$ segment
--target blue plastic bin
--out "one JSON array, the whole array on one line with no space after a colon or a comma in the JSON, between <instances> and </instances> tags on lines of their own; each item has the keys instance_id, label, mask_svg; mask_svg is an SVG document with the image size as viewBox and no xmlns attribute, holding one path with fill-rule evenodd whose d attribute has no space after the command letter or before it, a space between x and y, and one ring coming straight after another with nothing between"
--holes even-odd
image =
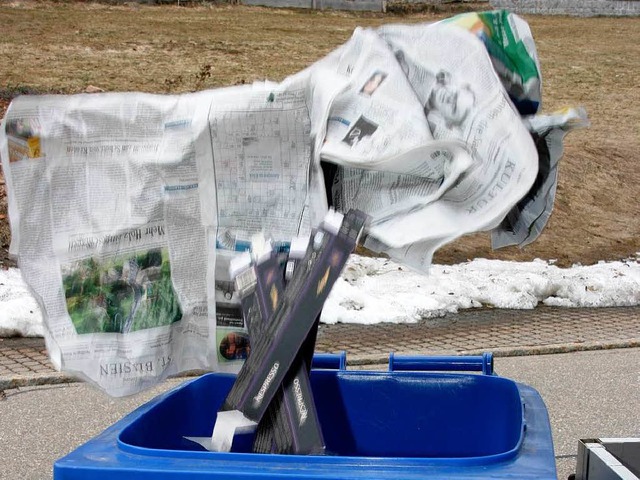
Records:
<instances>
[{"instance_id":1,"label":"blue plastic bin","mask_svg":"<svg viewBox=\"0 0 640 480\"><path fill-rule=\"evenodd\" d=\"M311 379L318 412L329 454L324 456L250 454L251 436L237 437L231 453L209 452L183 437L211 435L216 413L236 378L228 374L206 374L152 400L54 464L55 480L88 479L308 479L478 479L483 478L556 479L555 459L547 410L540 396L533 388L492 374L491 357L455 357L457 363L441 362L426 357L390 358L390 372L345 370L343 358L328 359L324 356L321 369L313 368ZM420 367L437 365L437 370L467 370L475 361L481 373L451 373L419 371ZM459 360L472 358L473 362Z\"/></svg>"}]
</instances>

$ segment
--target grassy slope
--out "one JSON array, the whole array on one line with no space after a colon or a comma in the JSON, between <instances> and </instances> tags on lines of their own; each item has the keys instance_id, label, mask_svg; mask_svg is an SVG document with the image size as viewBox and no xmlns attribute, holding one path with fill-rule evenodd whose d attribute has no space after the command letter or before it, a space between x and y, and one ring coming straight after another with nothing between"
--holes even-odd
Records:
<instances>
[{"instance_id":1,"label":"grassy slope","mask_svg":"<svg viewBox=\"0 0 640 480\"><path fill-rule=\"evenodd\" d=\"M308 66L347 40L356 26L433 21L449 13L380 14L253 8L234 5L192 7L133 5L112 6L88 3L25 2L1 3L0 89L32 88L42 91L81 92L91 84L109 91L138 91L172 93L244 83L266 78L277 81ZM476 257L528 260L535 258L558 259L560 264L585 263L622 258L640 251L640 223L637 218L640 194L640 172L634 165L640 149L640 35L636 18L581 18L528 16L542 62L544 110L549 111L567 105L585 105L593 127L571 134L567 139L565 156L561 162L556 207L548 227L538 241L522 251L512 248L491 253L488 234L475 234L445 247L435 256L438 262L457 262ZM0 175L0 247L8 247L8 230ZM477 3L475 8L486 8L486 3Z\"/></svg>"}]
</instances>

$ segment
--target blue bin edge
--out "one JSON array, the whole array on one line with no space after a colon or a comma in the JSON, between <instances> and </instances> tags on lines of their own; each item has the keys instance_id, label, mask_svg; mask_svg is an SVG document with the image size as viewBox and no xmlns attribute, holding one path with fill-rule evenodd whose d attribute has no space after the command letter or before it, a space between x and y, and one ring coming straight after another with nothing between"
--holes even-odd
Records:
<instances>
[{"instance_id":1,"label":"blue bin edge","mask_svg":"<svg viewBox=\"0 0 640 480\"><path fill-rule=\"evenodd\" d=\"M414 479L487 478L556 479L555 459L548 415L543 400L537 391L529 386L514 381L524 406L524 426L526 433L516 454L501 461L480 465L481 468L465 468L464 462L455 464L444 462L426 463L416 458L339 457L273 456L238 454L224 454L215 460L161 456L149 461L149 456L136 454L121 448L117 439L122 430L173 393L204 377L188 381L160 395L138 408L110 427L54 464L54 480L103 479L146 479L226 478L233 471L233 478L244 479L248 478L279 479L308 478L325 479L360 479L367 478L392 479L399 478ZM231 374L210 373L206 375L215 375L233 378ZM348 371L365 375L373 372L363 371Z\"/></svg>"}]
</instances>

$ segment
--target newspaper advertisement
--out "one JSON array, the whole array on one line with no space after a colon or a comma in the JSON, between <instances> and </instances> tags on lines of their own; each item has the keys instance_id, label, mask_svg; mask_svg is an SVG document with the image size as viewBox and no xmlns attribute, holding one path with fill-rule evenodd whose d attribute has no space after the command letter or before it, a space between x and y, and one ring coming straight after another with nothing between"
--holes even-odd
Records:
<instances>
[{"instance_id":1,"label":"newspaper advertisement","mask_svg":"<svg viewBox=\"0 0 640 480\"><path fill-rule=\"evenodd\" d=\"M518 112L522 115L532 115L538 113L541 105L541 91L542 81L540 63L531 31L527 23L521 18L505 10L488 11L465 13L440 21L464 28L475 35L484 45L490 57L494 69Z\"/></svg>"},{"instance_id":2,"label":"newspaper advertisement","mask_svg":"<svg viewBox=\"0 0 640 480\"><path fill-rule=\"evenodd\" d=\"M372 217L364 245L424 272L438 246L468 233L494 229L494 245L523 244L538 236L551 211L557 178L551 173L561 153L563 133L586 122L586 116L523 117L493 63L501 52L489 51L477 29L442 22L428 25L387 25L378 29L357 29L350 40L321 60L280 83L265 82L181 95L153 95L138 93L19 97L11 104L0 130L0 153L7 182L12 233L11 253L17 256L22 273L44 312L47 347L55 367L81 376L115 397L135 393L183 370L198 369L237 371L252 349L229 269L233 257L251 248L252 237L259 233L285 252L294 236L309 235L332 206L343 213L355 207ZM518 99L537 108L540 78L529 71L525 77L531 89ZM542 146L550 147L551 156L539 156ZM527 69L538 60L523 61Z\"/></svg>"}]
</instances>

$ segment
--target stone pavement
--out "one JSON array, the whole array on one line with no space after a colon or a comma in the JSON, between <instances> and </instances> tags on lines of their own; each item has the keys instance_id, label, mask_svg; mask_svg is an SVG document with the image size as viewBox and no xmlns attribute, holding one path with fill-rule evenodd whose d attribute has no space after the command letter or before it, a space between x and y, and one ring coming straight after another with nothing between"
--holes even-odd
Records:
<instances>
[{"instance_id":1,"label":"stone pavement","mask_svg":"<svg viewBox=\"0 0 640 480\"><path fill-rule=\"evenodd\" d=\"M379 365L387 362L389 352L400 354L446 355L477 354L487 351L493 352L495 356L513 356L632 347L640 347L640 307L628 307L581 309L542 307L530 310L480 309L465 310L439 318L423 320L412 324L390 324L359 325L349 324L321 325L318 336L316 352L333 352L346 351L348 365ZM48 360L43 338L0 338L0 392L8 389L29 386L71 382L73 378L54 370Z\"/></svg>"}]
</instances>

